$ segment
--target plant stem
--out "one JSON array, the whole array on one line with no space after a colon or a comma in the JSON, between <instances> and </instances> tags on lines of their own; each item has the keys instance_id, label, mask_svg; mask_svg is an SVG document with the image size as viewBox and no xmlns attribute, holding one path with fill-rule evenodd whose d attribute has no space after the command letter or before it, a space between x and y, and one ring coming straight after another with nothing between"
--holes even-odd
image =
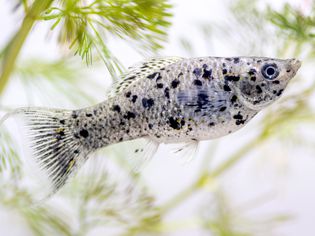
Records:
<instances>
[{"instance_id":1,"label":"plant stem","mask_svg":"<svg viewBox=\"0 0 315 236\"><path fill-rule=\"evenodd\" d=\"M194 183L185 189L164 205L161 209L162 214L167 212L169 209L174 209L183 202L187 200L193 194L197 191L207 186L227 170L234 166L238 161L244 157L253 150L256 146L264 141L264 137L258 136L257 138L248 143L238 151L234 154L227 160L220 165L213 171L209 173L206 171L202 173Z\"/></svg>"},{"instance_id":2,"label":"plant stem","mask_svg":"<svg viewBox=\"0 0 315 236\"><path fill-rule=\"evenodd\" d=\"M0 78L0 94L2 94L10 78L11 73L14 69L15 63L22 47L25 41L35 22L43 11L45 11L51 4L54 0L35 0L35 1L30 9L26 14L23 21L21 26L17 33L15 34L6 47L4 53Z\"/></svg>"},{"instance_id":3,"label":"plant stem","mask_svg":"<svg viewBox=\"0 0 315 236\"><path fill-rule=\"evenodd\" d=\"M261 137L263 136L258 136L257 138L248 143L237 152L233 155L227 160L218 167L212 172L210 174L211 178L215 178L219 176L227 170L234 166L238 161L244 157L253 150L257 145L262 143L264 140L265 139Z\"/></svg>"}]
</instances>

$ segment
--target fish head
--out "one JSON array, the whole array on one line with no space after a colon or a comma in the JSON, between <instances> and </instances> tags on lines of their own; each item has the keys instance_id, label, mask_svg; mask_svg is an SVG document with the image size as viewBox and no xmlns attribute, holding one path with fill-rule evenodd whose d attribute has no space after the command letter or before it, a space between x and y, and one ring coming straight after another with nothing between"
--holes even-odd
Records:
<instances>
[{"instance_id":1,"label":"fish head","mask_svg":"<svg viewBox=\"0 0 315 236\"><path fill-rule=\"evenodd\" d=\"M283 60L281 59L249 57L241 60L243 65L238 68L237 75L238 80L230 80L233 84L233 86L241 103L252 110L261 110L275 101L280 97L290 80L295 76L301 65L300 61L296 59L289 59Z\"/></svg>"}]
</instances>

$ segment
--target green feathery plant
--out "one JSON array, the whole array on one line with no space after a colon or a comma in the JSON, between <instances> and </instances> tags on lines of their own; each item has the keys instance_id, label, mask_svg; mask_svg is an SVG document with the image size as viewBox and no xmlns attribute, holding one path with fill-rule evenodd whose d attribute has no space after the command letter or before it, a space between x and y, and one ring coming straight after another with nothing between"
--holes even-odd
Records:
<instances>
[{"instance_id":1,"label":"green feathery plant","mask_svg":"<svg viewBox=\"0 0 315 236\"><path fill-rule=\"evenodd\" d=\"M30 6L27 1L21 1L25 11L25 17L20 28L4 49L3 54L2 71L0 77L0 94L2 93L8 81L13 70L19 53L27 37L34 25L39 22L52 22L51 30L59 30L58 42L63 45L68 45L75 53L80 55L88 64L92 63L92 51L96 51L99 57L102 59L111 75L116 78L116 71L121 72L121 64L111 52L109 48L106 44L106 40L111 36L117 37L136 46L135 48L142 52L154 51L155 52L163 46L161 45L166 39L166 30L170 25L169 19L172 15L169 11L172 7L167 0L118 0L114 1L108 0L97 0L93 1L75 0L35 0Z\"/></svg>"},{"instance_id":2,"label":"green feathery plant","mask_svg":"<svg viewBox=\"0 0 315 236\"><path fill-rule=\"evenodd\" d=\"M314 34L315 26L315 21L313 13L315 9L314 3L311 7L311 14L307 15L303 14L300 9L295 8L289 4L285 4L281 11L275 11L269 7L267 13L268 20L277 27L279 36L286 39L287 43L285 49L295 46L294 54L300 54L303 46L311 46L313 50L307 50L310 54L310 56L314 57L315 39L315 32Z\"/></svg>"}]
</instances>

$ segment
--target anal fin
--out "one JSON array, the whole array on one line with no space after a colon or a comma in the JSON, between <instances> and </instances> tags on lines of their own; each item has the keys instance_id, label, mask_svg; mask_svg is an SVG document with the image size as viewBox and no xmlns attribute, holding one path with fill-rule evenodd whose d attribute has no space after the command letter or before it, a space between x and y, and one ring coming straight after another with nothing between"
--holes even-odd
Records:
<instances>
[{"instance_id":1,"label":"anal fin","mask_svg":"<svg viewBox=\"0 0 315 236\"><path fill-rule=\"evenodd\" d=\"M180 158L184 164L187 163L188 163L194 158L196 154L198 149L199 143L198 141L193 141L189 142L176 144L172 144L172 150L175 155L176 156Z\"/></svg>"},{"instance_id":2,"label":"anal fin","mask_svg":"<svg viewBox=\"0 0 315 236\"><path fill-rule=\"evenodd\" d=\"M144 144L140 144L136 145L134 149L132 154L130 155L132 166L132 168L134 172L138 172L149 163L149 161L153 158L159 147L159 145L160 143L149 138L146 138L142 141L144 141Z\"/></svg>"}]
</instances>

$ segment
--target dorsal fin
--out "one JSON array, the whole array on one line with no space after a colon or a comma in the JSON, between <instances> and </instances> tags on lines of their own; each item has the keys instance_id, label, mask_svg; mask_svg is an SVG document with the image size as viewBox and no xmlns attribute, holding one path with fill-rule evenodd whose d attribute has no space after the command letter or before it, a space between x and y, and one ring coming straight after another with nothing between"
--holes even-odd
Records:
<instances>
[{"instance_id":1,"label":"dorsal fin","mask_svg":"<svg viewBox=\"0 0 315 236\"><path fill-rule=\"evenodd\" d=\"M114 88L111 95L112 96L119 93L123 91L133 83L138 80L143 78L155 72L156 71L160 70L169 65L178 61L182 60L184 58L178 57L162 57L160 58L152 58L148 59L145 61L138 63L133 66L128 68L128 71L120 76L121 79L118 82Z\"/></svg>"}]
</instances>

